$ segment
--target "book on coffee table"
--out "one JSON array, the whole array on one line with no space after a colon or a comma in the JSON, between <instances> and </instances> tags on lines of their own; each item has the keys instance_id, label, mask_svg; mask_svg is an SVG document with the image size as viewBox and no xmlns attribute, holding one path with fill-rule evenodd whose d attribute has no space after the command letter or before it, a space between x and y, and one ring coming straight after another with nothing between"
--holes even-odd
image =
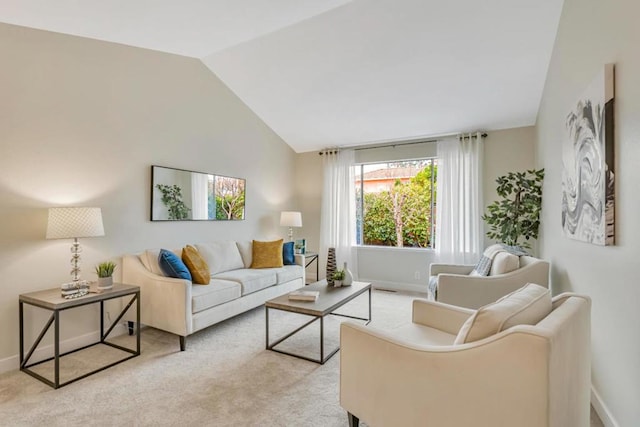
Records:
<instances>
[{"instance_id":1,"label":"book on coffee table","mask_svg":"<svg viewBox=\"0 0 640 427\"><path fill-rule=\"evenodd\" d=\"M312 301L310 302L316 301L319 295L319 292L317 291L297 290L299 291L294 291L290 293L289 294L288 298L290 299L288 300L307 301Z\"/></svg>"}]
</instances>

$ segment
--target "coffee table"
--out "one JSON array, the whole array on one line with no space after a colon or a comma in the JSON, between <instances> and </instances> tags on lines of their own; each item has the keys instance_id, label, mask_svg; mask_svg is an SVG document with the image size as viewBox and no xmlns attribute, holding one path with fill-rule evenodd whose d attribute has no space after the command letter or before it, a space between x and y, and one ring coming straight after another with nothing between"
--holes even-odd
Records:
<instances>
[{"instance_id":1,"label":"coffee table","mask_svg":"<svg viewBox=\"0 0 640 427\"><path fill-rule=\"evenodd\" d=\"M324 318L328 315L338 316L367 321L367 325L371 320L371 283L353 281L351 286L337 288L328 286L324 280L304 287L304 291L319 291L319 296L315 302L290 300L286 294L270 300L265 303L266 326L266 349L318 363L323 364L340 350L339 346L325 356L324 341ZM317 320L320 320L320 358L316 359L274 348L279 344ZM271 343L269 341L269 309L280 310L310 316L311 320L291 332ZM368 318L358 317L333 312L368 290Z\"/></svg>"}]
</instances>

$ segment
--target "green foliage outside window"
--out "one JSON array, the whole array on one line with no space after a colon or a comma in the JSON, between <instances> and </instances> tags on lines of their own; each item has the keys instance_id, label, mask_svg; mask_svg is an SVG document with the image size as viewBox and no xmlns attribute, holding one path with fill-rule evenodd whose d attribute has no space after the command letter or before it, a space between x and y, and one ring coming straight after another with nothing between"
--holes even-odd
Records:
<instances>
[{"instance_id":1,"label":"green foliage outside window","mask_svg":"<svg viewBox=\"0 0 640 427\"><path fill-rule=\"evenodd\" d=\"M406 247L428 247L432 246L431 237L431 223L432 219L431 204L431 165L429 164L407 182L397 180L391 190L364 194L364 215L362 223L363 244L368 245ZM437 173L437 166L433 166L433 172Z\"/></svg>"}]
</instances>

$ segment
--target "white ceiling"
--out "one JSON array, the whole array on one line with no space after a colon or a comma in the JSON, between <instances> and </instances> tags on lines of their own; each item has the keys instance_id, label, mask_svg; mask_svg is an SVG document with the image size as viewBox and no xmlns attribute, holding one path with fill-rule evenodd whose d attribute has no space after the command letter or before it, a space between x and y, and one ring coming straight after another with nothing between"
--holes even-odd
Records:
<instances>
[{"instance_id":1,"label":"white ceiling","mask_svg":"<svg viewBox=\"0 0 640 427\"><path fill-rule=\"evenodd\" d=\"M114 42L199 58L259 116L297 152L313 151L323 147L357 145L366 143L418 138L465 131L498 129L534 125L562 7L562 0L229 0L0 0L0 21L20 25Z\"/></svg>"}]
</instances>

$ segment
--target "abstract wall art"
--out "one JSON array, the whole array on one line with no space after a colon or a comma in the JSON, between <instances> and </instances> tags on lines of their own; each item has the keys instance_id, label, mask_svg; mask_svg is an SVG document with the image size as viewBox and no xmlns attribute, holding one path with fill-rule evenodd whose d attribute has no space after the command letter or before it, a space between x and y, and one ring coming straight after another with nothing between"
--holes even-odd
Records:
<instances>
[{"instance_id":1,"label":"abstract wall art","mask_svg":"<svg viewBox=\"0 0 640 427\"><path fill-rule=\"evenodd\" d=\"M587 88L566 117L566 132L562 149L562 227L565 235L571 238L598 245L613 245L615 236L614 221L615 184L614 155L614 64L607 64Z\"/></svg>"}]
</instances>

